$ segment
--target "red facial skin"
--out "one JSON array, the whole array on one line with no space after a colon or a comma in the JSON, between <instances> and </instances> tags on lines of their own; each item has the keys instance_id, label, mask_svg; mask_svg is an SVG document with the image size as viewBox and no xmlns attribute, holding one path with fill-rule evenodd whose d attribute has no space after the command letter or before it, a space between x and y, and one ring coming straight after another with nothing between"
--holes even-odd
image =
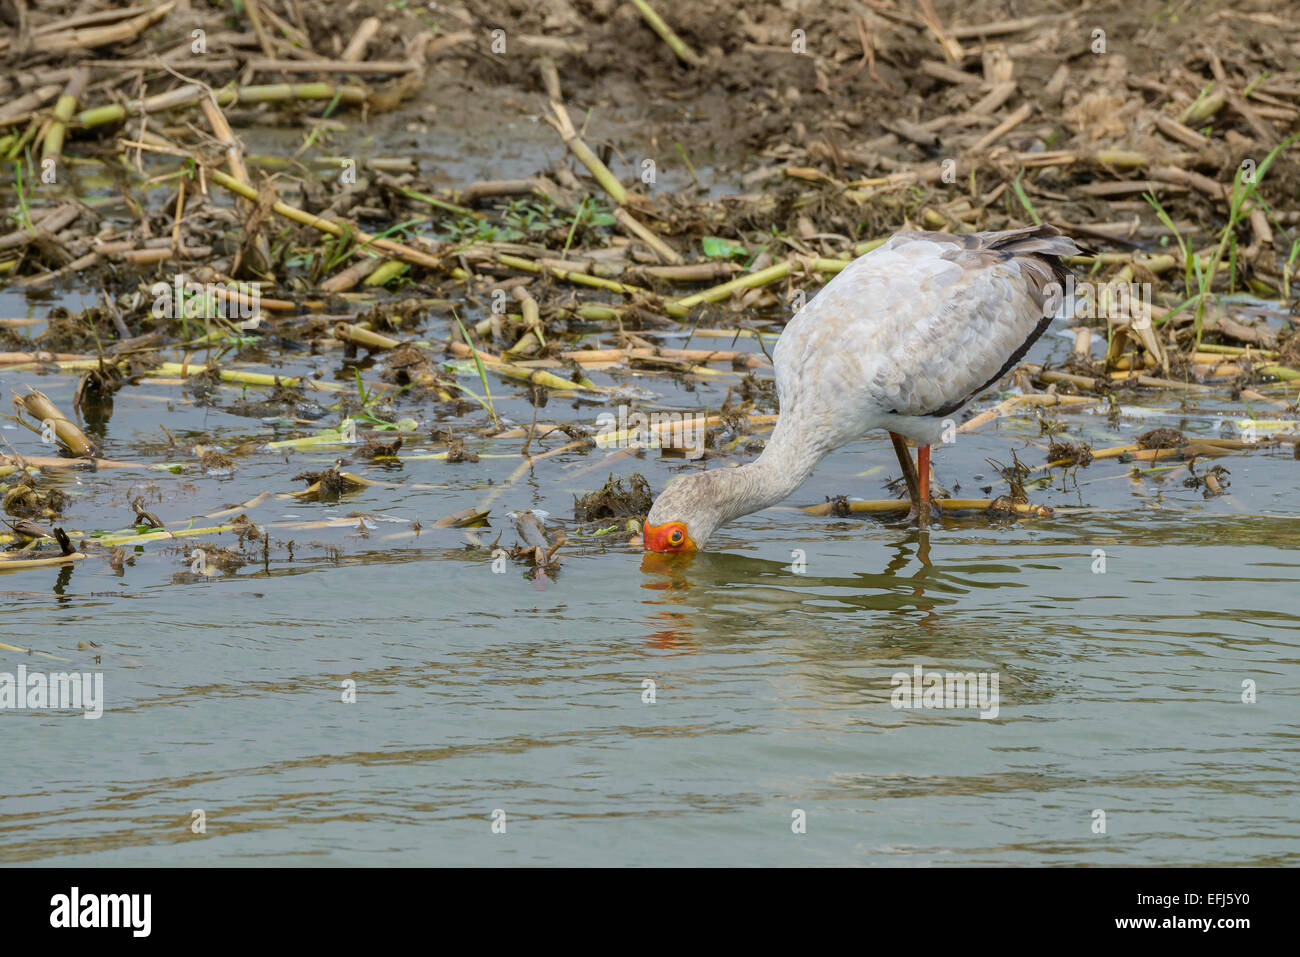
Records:
<instances>
[{"instance_id":1,"label":"red facial skin","mask_svg":"<svg viewBox=\"0 0 1300 957\"><path fill-rule=\"evenodd\" d=\"M643 538L644 546L647 550L664 553L694 552L698 549L690 537L685 525L680 522L669 522L653 527L648 522L643 524Z\"/></svg>"}]
</instances>

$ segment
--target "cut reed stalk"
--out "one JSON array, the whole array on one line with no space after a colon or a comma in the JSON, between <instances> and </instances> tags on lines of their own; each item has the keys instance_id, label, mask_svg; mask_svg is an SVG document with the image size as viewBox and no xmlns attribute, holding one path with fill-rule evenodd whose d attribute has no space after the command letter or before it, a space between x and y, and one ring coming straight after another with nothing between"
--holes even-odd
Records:
<instances>
[{"instance_id":1,"label":"cut reed stalk","mask_svg":"<svg viewBox=\"0 0 1300 957\"><path fill-rule=\"evenodd\" d=\"M669 47L681 61L691 66L699 66L702 62L699 56L672 29L653 8L646 0L631 0L651 28Z\"/></svg>"},{"instance_id":2,"label":"cut reed stalk","mask_svg":"<svg viewBox=\"0 0 1300 957\"><path fill-rule=\"evenodd\" d=\"M42 162L52 161L58 163L61 157L67 125L76 111L77 102L88 80L89 74L87 70L78 70L68 82L63 92L59 97L54 108L51 122L45 134L42 145Z\"/></svg>"},{"instance_id":3,"label":"cut reed stalk","mask_svg":"<svg viewBox=\"0 0 1300 957\"><path fill-rule=\"evenodd\" d=\"M29 391L25 396L13 391L15 408L20 412L24 411L42 424L42 430L48 427L50 436L75 456L79 457L94 458L98 453L97 448L73 422L64 415L44 393L28 387Z\"/></svg>"},{"instance_id":4,"label":"cut reed stalk","mask_svg":"<svg viewBox=\"0 0 1300 957\"><path fill-rule=\"evenodd\" d=\"M337 97L340 103L359 104L366 101L367 93L363 87L320 83L278 84L223 88L215 93L217 105L223 107L239 104L325 100L332 101ZM204 88L193 83L161 94L125 104L112 104L86 109L77 115L78 126L87 129L122 121L129 116L138 116L189 105L198 102L208 94Z\"/></svg>"},{"instance_id":5,"label":"cut reed stalk","mask_svg":"<svg viewBox=\"0 0 1300 957\"><path fill-rule=\"evenodd\" d=\"M948 499L935 499L932 503L945 512L1002 510L1023 517L1050 517L1055 513L1046 506L1021 503L1008 503L993 499ZM835 514L836 510L846 508L853 514L906 513L912 507L909 499L890 499L886 500L851 500L847 502L831 502L799 507L799 510L811 515L824 516Z\"/></svg>"},{"instance_id":6,"label":"cut reed stalk","mask_svg":"<svg viewBox=\"0 0 1300 957\"><path fill-rule=\"evenodd\" d=\"M377 237L356 228L321 218L276 200L272 207L276 214L339 238L350 236L362 244L385 252L414 265L438 270L442 264L438 258L387 239ZM208 170L207 175L214 182L226 189L250 200L256 200L257 192L251 187L218 170Z\"/></svg>"}]
</instances>

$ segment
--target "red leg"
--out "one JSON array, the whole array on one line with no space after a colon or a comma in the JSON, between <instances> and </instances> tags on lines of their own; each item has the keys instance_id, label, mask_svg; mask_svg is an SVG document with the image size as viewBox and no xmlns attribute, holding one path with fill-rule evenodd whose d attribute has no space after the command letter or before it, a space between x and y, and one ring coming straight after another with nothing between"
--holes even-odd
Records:
<instances>
[{"instance_id":1,"label":"red leg","mask_svg":"<svg viewBox=\"0 0 1300 957\"><path fill-rule=\"evenodd\" d=\"M919 496L919 482L916 469L905 439L900 434L890 431L889 434L902 470L912 512L918 510Z\"/></svg>"},{"instance_id":2,"label":"red leg","mask_svg":"<svg viewBox=\"0 0 1300 957\"><path fill-rule=\"evenodd\" d=\"M924 445L918 447L918 479L921 502L919 520L921 527L927 527L929 522L930 504L930 484L931 474L930 463L931 449L929 445Z\"/></svg>"}]
</instances>

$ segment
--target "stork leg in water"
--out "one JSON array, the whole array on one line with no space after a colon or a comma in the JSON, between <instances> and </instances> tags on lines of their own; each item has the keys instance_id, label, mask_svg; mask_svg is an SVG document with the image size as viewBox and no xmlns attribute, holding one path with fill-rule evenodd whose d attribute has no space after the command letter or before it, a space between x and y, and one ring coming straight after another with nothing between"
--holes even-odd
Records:
<instances>
[{"instance_id":1,"label":"stork leg in water","mask_svg":"<svg viewBox=\"0 0 1300 957\"><path fill-rule=\"evenodd\" d=\"M918 465L920 488L920 496L918 520L921 528L928 528L930 515L930 491L931 473L930 460L931 446L923 445L918 448Z\"/></svg>"},{"instance_id":2,"label":"stork leg in water","mask_svg":"<svg viewBox=\"0 0 1300 957\"><path fill-rule=\"evenodd\" d=\"M900 233L845 267L786 324L772 356L780 408L777 424L759 459L738 467L695 472L670 484L655 501L644 523L642 539L647 549L664 553L700 549L723 524L781 501L797 489L826 455L876 429L890 431L918 522L928 524L931 500L931 447L942 435L948 418L1012 370L1053 321L1071 272L1062 259L1080 250L1053 226L1036 226L979 234ZM913 468L905 437L918 445L918 468Z\"/></svg>"},{"instance_id":3,"label":"stork leg in water","mask_svg":"<svg viewBox=\"0 0 1300 957\"><path fill-rule=\"evenodd\" d=\"M924 457L924 466L918 476L918 467L914 464L905 438L897 433L890 430L889 434L901 468L910 503L910 508L907 521L916 519L923 528L928 526L929 512L929 447L925 446L918 448L918 458Z\"/></svg>"}]
</instances>

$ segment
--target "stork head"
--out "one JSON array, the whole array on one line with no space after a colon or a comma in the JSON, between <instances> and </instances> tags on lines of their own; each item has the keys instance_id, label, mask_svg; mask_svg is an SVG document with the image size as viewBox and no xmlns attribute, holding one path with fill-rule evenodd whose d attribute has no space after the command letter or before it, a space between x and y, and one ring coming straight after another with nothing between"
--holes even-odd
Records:
<instances>
[{"instance_id":1,"label":"stork head","mask_svg":"<svg viewBox=\"0 0 1300 957\"><path fill-rule=\"evenodd\" d=\"M666 553L692 552L701 549L717 528L726 520L724 512L728 490L722 478L725 470L710 470L681 477L670 484L654 502L643 526L643 541L646 549Z\"/></svg>"}]
</instances>

